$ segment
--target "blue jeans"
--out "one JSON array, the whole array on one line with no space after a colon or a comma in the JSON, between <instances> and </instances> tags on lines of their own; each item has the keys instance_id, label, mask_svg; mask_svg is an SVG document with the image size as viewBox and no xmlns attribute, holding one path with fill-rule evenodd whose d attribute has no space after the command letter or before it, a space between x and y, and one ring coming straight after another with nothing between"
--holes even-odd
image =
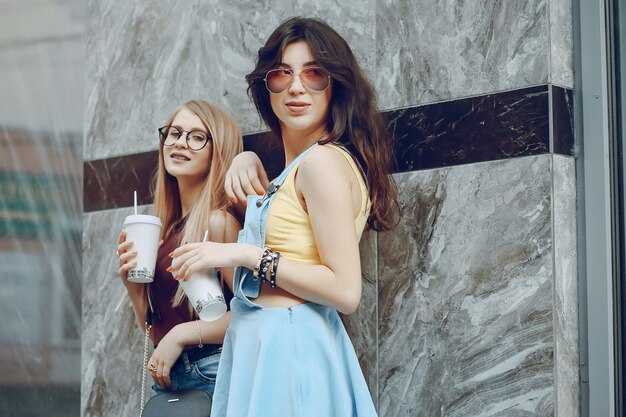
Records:
<instances>
[{"instance_id":1,"label":"blue jeans","mask_svg":"<svg viewBox=\"0 0 626 417\"><path fill-rule=\"evenodd\" d=\"M171 386L166 389L161 388L157 384L153 384L152 388L157 394L169 391L180 391L192 389L196 389L204 391L213 397L218 366L221 354L221 349L216 352L206 357L191 362L184 351L180 358L170 371Z\"/></svg>"}]
</instances>

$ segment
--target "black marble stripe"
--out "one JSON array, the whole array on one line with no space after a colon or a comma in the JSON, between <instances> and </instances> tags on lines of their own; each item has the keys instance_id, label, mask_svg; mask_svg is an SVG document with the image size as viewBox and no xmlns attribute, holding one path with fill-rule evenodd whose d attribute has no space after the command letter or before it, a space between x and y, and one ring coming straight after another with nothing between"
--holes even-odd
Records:
<instances>
[{"instance_id":1,"label":"black marble stripe","mask_svg":"<svg viewBox=\"0 0 626 417\"><path fill-rule=\"evenodd\" d=\"M572 156L574 155L574 139L573 96L573 90L554 86L552 88L552 111L553 117L552 121L553 135L553 153Z\"/></svg>"},{"instance_id":2,"label":"black marble stripe","mask_svg":"<svg viewBox=\"0 0 626 417\"><path fill-rule=\"evenodd\" d=\"M133 191L137 190L138 204L150 204L153 199L151 191L153 177L158 165L158 151L152 151L143 153L117 157L100 160L88 161L84 162L84 178L83 187L84 203L83 208L85 212L122 207L128 207L133 205Z\"/></svg>"},{"instance_id":3,"label":"black marble stripe","mask_svg":"<svg viewBox=\"0 0 626 417\"><path fill-rule=\"evenodd\" d=\"M550 152L550 127L552 123L552 152L565 155L573 155L573 94L571 90L553 86L544 85L499 93L407 108L385 112L393 142L396 156L394 172L398 173L525 156L545 154ZM150 191L158 157L157 151L84 162L84 208L85 212L132 206L132 191L137 189L139 204L148 204L153 200ZM269 138L267 133L254 133L244 136L244 148L258 153L266 166L270 177L276 176L284 163L284 155L280 146ZM548 88L552 88L552 121L550 121Z\"/></svg>"},{"instance_id":4,"label":"black marble stripe","mask_svg":"<svg viewBox=\"0 0 626 417\"><path fill-rule=\"evenodd\" d=\"M536 87L416 107L388 112L390 127L394 137L398 172L419 170L547 153L549 148L548 86Z\"/></svg>"}]
</instances>

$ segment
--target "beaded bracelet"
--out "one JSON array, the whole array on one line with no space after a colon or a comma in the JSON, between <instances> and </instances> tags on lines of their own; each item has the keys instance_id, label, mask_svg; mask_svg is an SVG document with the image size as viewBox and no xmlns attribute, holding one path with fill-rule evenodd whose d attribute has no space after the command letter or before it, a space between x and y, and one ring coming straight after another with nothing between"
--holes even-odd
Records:
<instances>
[{"instance_id":1,"label":"beaded bracelet","mask_svg":"<svg viewBox=\"0 0 626 417\"><path fill-rule=\"evenodd\" d=\"M262 254L257 263L253 271L253 275L255 279L259 278L259 277L263 278L260 275L262 264L264 260L271 252L270 248L266 247L265 247Z\"/></svg>"},{"instance_id":2,"label":"beaded bracelet","mask_svg":"<svg viewBox=\"0 0 626 417\"><path fill-rule=\"evenodd\" d=\"M277 287L276 282L276 277L279 260L280 256L280 252L276 252L272 253L272 266L270 276L270 284L271 288L275 288Z\"/></svg>"},{"instance_id":3,"label":"beaded bracelet","mask_svg":"<svg viewBox=\"0 0 626 417\"><path fill-rule=\"evenodd\" d=\"M268 280L267 279L267 273L270 267L273 257L273 252L270 251L272 250L268 250L266 255L264 251L264 256L261 260L259 267L258 278L259 278L264 281Z\"/></svg>"}]
</instances>

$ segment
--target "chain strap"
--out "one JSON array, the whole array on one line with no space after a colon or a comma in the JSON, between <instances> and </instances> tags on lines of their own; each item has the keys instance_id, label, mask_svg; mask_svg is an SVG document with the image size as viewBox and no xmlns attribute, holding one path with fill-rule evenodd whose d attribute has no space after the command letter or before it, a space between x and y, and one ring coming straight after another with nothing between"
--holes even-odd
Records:
<instances>
[{"instance_id":1,"label":"chain strap","mask_svg":"<svg viewBox=\"0 0 626 417\"><path fill-rule=\"evenodd\" d=\"M145 404L145 392L147 368L148 356L149 336L151 325L146 322L145 338L144 343L143 363L142 370L141 394L140 407L140 413L139 417L142 416Z\"/></svg>"}]
</instances>

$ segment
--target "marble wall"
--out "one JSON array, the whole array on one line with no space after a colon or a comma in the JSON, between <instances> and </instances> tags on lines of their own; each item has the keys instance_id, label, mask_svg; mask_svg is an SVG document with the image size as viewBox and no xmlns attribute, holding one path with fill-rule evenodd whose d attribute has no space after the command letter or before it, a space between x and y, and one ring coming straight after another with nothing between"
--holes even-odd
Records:
<instances>
[{"instance_id":1,"label":"marble wall","mask_svg":"<svg viewBox=\"0 0 626 417\"><path fill-rule=\"evenodd\" d=\"M366 232L361 243L364 283L363 301L355 314L344 319L381 416L578 416L578 368L575 215L575 178L573 153L571 4L566 0L532 0L527 2L358 0L349 4L332 0L313 2L293 1L233 2L168 0L156 3L90 0L85 121L85 206L83 243L83 416L128 415L138 407L142 333L133 325L131 309L116 273L115 243L119 226L133 201L119 190L145 186L154 163L157 143L155 129L177 103L193 97L204 97L231 111L240 120L248 149L257 149L262 127L246 96L243 77L252 67L255 52L273 28L293 13L323 18L347 38L378 91L379 105L387 117L397 154L396 179L399 185L403 219L396 230L385 233Z\"/></svg>"},{"instance_id":2,"label":"marble wall","mask_svg":"<svg viewBox=\"0 0 626 417\"><path fill-rule=\"evenodd\" d=\"M389 416L554 415L556 409L555 398L554 352L556 347L557 308L552 297L565 297L572 294L556 294L561 288L554 290L555 272L551 266L555 255L552 206L557 190L552 181L552 155L543 155L490 163L484 163L403 174L397 177L402 190L403 220L399 230L379 235L378 327L379 331L379 409ZM577 356L571 356L571 351L563 354L568 370L577 366ZM576 337L576 327L564 326L565 338ZM575 274L568 274L563 287L575 286ZM576 379L557 382L577 387ZM575 252L570 244L568 258Z\"/></svg>"}]
</instances>

